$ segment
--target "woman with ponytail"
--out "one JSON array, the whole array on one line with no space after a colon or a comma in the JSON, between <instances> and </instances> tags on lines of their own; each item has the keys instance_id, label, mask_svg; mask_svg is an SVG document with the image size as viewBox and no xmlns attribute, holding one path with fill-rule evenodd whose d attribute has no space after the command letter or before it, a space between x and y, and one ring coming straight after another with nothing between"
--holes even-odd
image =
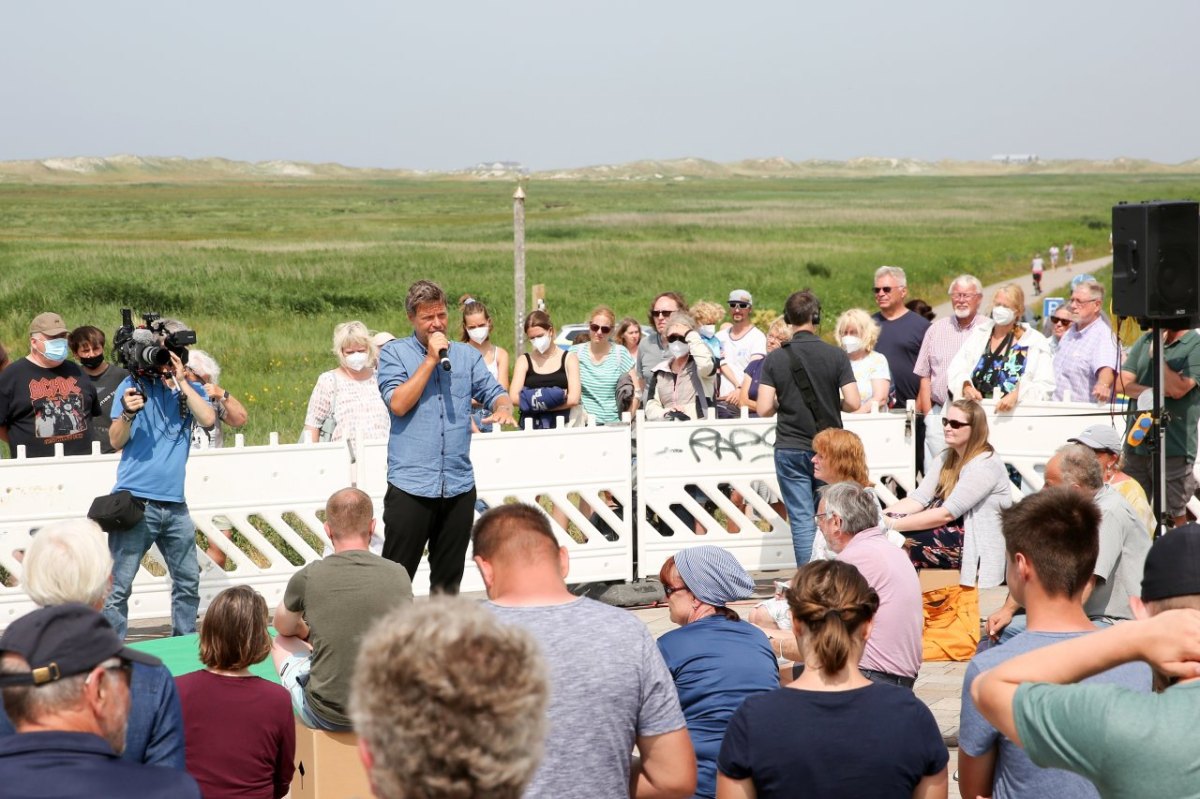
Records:
<instances>
[{"instance_id":1,"label":"woman with ponytail","mask_svg":"<svg viewBox=\"0 0 1200 799\"><path fill-rule=\"evenodd\" d=\"M837 560L812 561L799 569L786 595L793 619L793 629L805 667L798 678L785 688L747 698L729 722L718 759L717 799L747 799L751 797L901 798L944 799L948 791L947 767L948 753L930 709L908 689L869 681L857 668L880 600L854 566Z\"/></svg>"}]
</instances>

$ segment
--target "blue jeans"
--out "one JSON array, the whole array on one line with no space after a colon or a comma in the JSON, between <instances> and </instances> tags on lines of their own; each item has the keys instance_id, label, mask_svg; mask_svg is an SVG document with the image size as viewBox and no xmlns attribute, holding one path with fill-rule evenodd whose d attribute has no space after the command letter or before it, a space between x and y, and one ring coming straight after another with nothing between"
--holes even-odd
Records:
<instances>
[{"instance_id":1,"label":"blue jeans","mask_svg":"<svg viewBox=\"0 0 1200 799\"><path fill-rule=\"evenodd\" d=\"M813 451L793 449L776 449L774 453L775 466L781 494L788 513L797 569L810 560L815 530L814 516L816 505L815 490L823 484L813 477Z\"/></svg>"},{"instance_id":2,"label":"blue jeans","mask_svg":"<svg viewBox=\"0 0 1200 799\"><path fill-rule=\"evenodd\" d=\"M142 559L151 546L156 544L166 562L172 585L172 635L183 635L195 632L199 600L199 572L194 527L186 504L147 500L144 519L129 530L108 534L109 548L113 558L113 583L103 613L122 640L127 630L129 596Z\"/></svg>"}]
</instances>

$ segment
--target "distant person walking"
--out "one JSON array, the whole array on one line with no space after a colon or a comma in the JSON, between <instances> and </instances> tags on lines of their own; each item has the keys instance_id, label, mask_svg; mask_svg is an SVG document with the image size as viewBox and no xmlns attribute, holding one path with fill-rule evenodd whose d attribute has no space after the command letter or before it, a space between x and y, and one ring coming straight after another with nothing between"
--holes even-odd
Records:
<instances>
[{"instance_id":1,"label":"distant person walking","mask_svg":"<svg viewBox=\"0 0 1200 799\"><path fill-rule=\"evenodd\" d=\"M1040 253L1036 253L1031 262L1031 271L1033 282L1035 295L1041 295L1041 284L1044 271L1044 261Z\"/></svg>"},{"instance_id":2,"label":"distant person walking","mask_svg":"<svg viewBox=\"0 0 1200 799\"><path fill-rule=\"evenodd\" d=\"M1052 269L1057 268L1060 252L1060 251L1057 245L1052 245L1049 249L1050 265Z\"/></svg>"}]
</instances>

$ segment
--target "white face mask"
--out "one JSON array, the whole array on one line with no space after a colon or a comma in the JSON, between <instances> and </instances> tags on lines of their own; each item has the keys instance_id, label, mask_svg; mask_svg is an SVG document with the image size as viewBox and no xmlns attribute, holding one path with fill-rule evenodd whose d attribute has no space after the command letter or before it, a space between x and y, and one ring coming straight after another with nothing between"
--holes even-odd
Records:
<instances>
[{"instance_id":1,"label":"white face mask","mask_svg":"<svg viewBox=\"0 0 1200 799\"><path fill-rule=\"evenodd\" d=\"M470 339L477 344L482 344L488 337L490 330L490 326L486 325L467 330Z\"/></svg>"},{"instance_id":2,"label":"white face mask","mask_svg":"<svg viewBox=\"0 0 1200 799\"><path fill-rule=\"evenodd\" d=\"M991 315L995 324L1002 326L1008 325L1014 322L1016 315L1014 311L1004 306L997 306L992 309Z\"/></svg>"},{"instance_id":3,"label":"white face mask","mask_svg":"<svg viewBox=\"0 0 1200 799\"><path fill-rule=\"evenodd\" d=\"M689 350L688 344L683 341L677 341L669 343L669 351L674 358L679 358L688 354Z\"/></svg>"},{"instance_id":4,"label":"white face mask","mask_svg":"<svg viewBox=\"0 0 1200 799\"><path fill-rule=\"evenodd\" d=\"M700 325L699 330L702 337L710 338L715 335L715 325Z\"/></svg>"},{"instance_id":5,"label":"white face mask","mask_svg":"<svg viewBox=\"0 0 1200 799\"><path fill-rule=\"evenodd\" d=\"M368 360L368 353L364 352L354 352L344 355L344 361L347 367L354 371L359 371L366 367Z\"/></svg>"},{"instance_id":6,"label":"white face mask","mask_svg":"<svg viewBox=\"0 0 1200 799\"><path fill-rule=\"evenodd\" d=\"M840 341L842 347L847 354L853 354L862 349L863 344L862 339L856 336L847 335L842 337Z\"/></svg>"},{"instance_id":7,"label":"white face mask","mask_svg":"<svg viewBox=\"0 0 1200 799\"><path fill-rule=\"evenodd\" d=\"M531 339L531 344L539 354L544 354L549 348L551 344L551 337L547 334Z\"/></svg>"}]
</instances>

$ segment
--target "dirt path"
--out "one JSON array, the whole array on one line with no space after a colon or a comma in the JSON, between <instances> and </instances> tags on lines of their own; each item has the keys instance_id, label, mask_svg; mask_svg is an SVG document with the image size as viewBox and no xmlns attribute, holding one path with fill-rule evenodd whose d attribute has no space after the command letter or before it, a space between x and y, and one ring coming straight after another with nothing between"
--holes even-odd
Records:
<instances>
[{"instance_id":1,"label":"dirt path","mask_svg":"<svg viewBox=\"0 0 1200 799\"><path fill-rule=\"evenodd\" d=\"M1061 266L1053 270L1047 269L1043 275L1042 284L1043 295L1034 297L1032 277L1027 271L1023 276L984 287L984 300L981 306L981 313L987 311L992 296L997 288L1008 283L1016 283L1023 289L1027 303L1038 302L1040 316L1040 300L1046 296L1062 296L1065 300L1068 295L1066 291L1055 291L1068 285L1071 279L1081 274L1094 273L1112 263L1112 255L1085 261L1076 261L1071 267ZM933 307L938 319L952 315L953 311L949 300Z\"/></svg>"}]
</instances>

